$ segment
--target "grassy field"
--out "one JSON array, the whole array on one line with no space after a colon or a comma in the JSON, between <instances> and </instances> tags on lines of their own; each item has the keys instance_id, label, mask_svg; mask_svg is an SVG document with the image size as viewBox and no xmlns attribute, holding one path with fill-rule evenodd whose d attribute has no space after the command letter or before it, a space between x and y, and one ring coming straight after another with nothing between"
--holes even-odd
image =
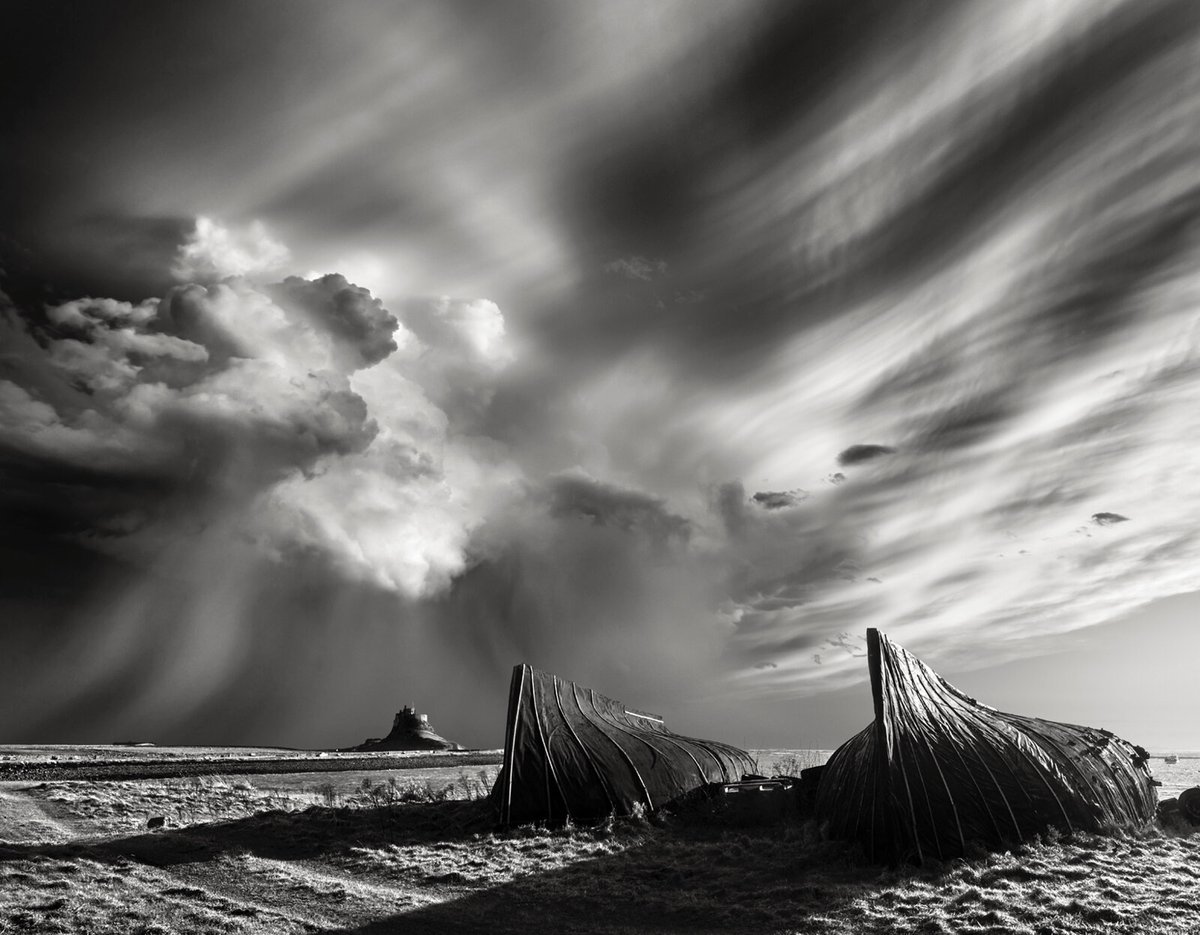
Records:
<instances>
[{"instance_id":1,"label":"grassy field","mask_svg":"<svg viewBox=\"0 0 1200 935\"><path fill-rule=\"evenodd\" d=\"M616 821L592 828L495 830L482 794L495 776L492 769L98 782L9 783L0 786L0 933L435 932L772 933L795 932L1047 933L1200 931L1200 835L1159 828L1113 837L1085 835L1034 842L1011 852L912 871L864 866L850 847L822 841L814 823L797 819L754 827L734 826L710 815ZM819 753L760 754L762 771L813 764ZM1191 761L1179 762L1177 779L1191 775ZM164 817L164 828L148 832L146 820ZM1163 764L1153 764L1167 790Z\"/></svg>"}]
</instances>

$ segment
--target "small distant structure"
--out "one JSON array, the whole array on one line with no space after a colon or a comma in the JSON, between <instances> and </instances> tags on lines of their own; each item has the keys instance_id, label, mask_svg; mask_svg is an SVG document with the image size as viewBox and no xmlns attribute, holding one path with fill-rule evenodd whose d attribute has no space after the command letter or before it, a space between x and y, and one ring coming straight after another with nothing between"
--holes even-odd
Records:
<instances>
[{"instance_id":1,"label":"small distant structure","mask_svg":"<svg viewBox=\"0 0 1200 935\"><path fill-rule=\"evenodd\" d=\"M384 738L370 738L360 745L347 749L355 751L455 750L463 750L464 746L447 740L438 734L430 723L428 715L424 713L419 713L410 705L406 705L395 715L391 731Z\"/></svg>"}]
</instances>

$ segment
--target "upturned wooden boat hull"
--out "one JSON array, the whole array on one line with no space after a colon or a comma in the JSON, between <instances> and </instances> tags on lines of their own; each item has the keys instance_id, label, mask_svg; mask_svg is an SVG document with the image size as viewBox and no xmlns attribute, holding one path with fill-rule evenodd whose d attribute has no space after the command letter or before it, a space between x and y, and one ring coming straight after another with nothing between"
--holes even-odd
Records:
<instances>
[{"instance_id":1,"label":"upturned wooden boat hull","mask_svg":"<svg viewBox=\"0 0 1200 935\"><path fill-rule=\"evenodd\" d=\"M903 648L873 629L867 631L869 665L875 720L834 752L821 775L815 808L831 837L860 842L869 860L895 862L954 858L977 850L1007 847L1054 827L1063 831L1098 830L1143 824L1154 817L1157 797L1145 750L1103 730L1001 712L968 697Z\"/></svg>"},{"instance_id":2,"label":"upturned wooden boat hull","mask_svg":"<svg viewBox=\"0 0 1200 935\"><path fill-rule=\"evenodd\" d=\"M629 815L639 807L651 812L711 782L736 782L756 767L749 753L729 745L679 736L664 728L662 717L628 708L621 703L575 683L525 665L515 666L510 691L503 765L491 794L502 825L535 821L558 824L568 820L586 822L612 815Z\"/></svg>"}]
</instances>

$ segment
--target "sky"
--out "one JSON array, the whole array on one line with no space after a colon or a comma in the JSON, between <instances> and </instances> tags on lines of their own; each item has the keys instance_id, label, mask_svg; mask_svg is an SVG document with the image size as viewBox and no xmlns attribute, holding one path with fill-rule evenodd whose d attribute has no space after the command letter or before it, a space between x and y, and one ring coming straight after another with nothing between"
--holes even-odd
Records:
<instances>
[{"instance_id":1,"label":"sky","mask_svg":"<svg viewBox=\"0 0 1200 935\"><path fill-rule=\"evenodd\" d=\"M1185 668L1200 647L1200 485L1191 467L1200 425L1200 135L1200 6L1181 0L1031 0L956 2L659 0L436 2L43 3L5 3L12 49L0 65L0 742L219 742L341 747L385 732L400 705L415 704L445 736L471 746L499 746L511 667L525 661L667 717L674 729L749 747L834 747L868 722L864 631L876 626L980 699L1007 710L1108 727L1150 748L1200 748L1192 719L1200 694Z\"/></svg>"}]
</instances>

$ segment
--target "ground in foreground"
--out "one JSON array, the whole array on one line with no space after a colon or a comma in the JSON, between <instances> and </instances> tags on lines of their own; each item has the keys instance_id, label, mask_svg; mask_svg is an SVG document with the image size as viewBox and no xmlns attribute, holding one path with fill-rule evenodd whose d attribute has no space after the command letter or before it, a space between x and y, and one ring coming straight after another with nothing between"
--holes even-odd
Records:
<instances>
[{"instance_id":1,"label":"ground in foreground","mask_svg":"<svg viewBox=\"0 0 1200 935\"><path fill-rule=\"evenodd\" d=\"M353 789L307 788L280 777L13 784L0 787L0 931L49 933L298 932L698 932L1182 932L1200 930L1200 838L1156 830L1116 837L1085 836L1036 843L1013 852L916 870L888 871L862 866L849 848L821 841L811 821L748 827L676 818L662 824L626 820L588 829L495 831L482 794L489 776L450 777L363 776ZM165 828L147 832L146 815L164 816Z\"/></svg>"}]
</instances>

